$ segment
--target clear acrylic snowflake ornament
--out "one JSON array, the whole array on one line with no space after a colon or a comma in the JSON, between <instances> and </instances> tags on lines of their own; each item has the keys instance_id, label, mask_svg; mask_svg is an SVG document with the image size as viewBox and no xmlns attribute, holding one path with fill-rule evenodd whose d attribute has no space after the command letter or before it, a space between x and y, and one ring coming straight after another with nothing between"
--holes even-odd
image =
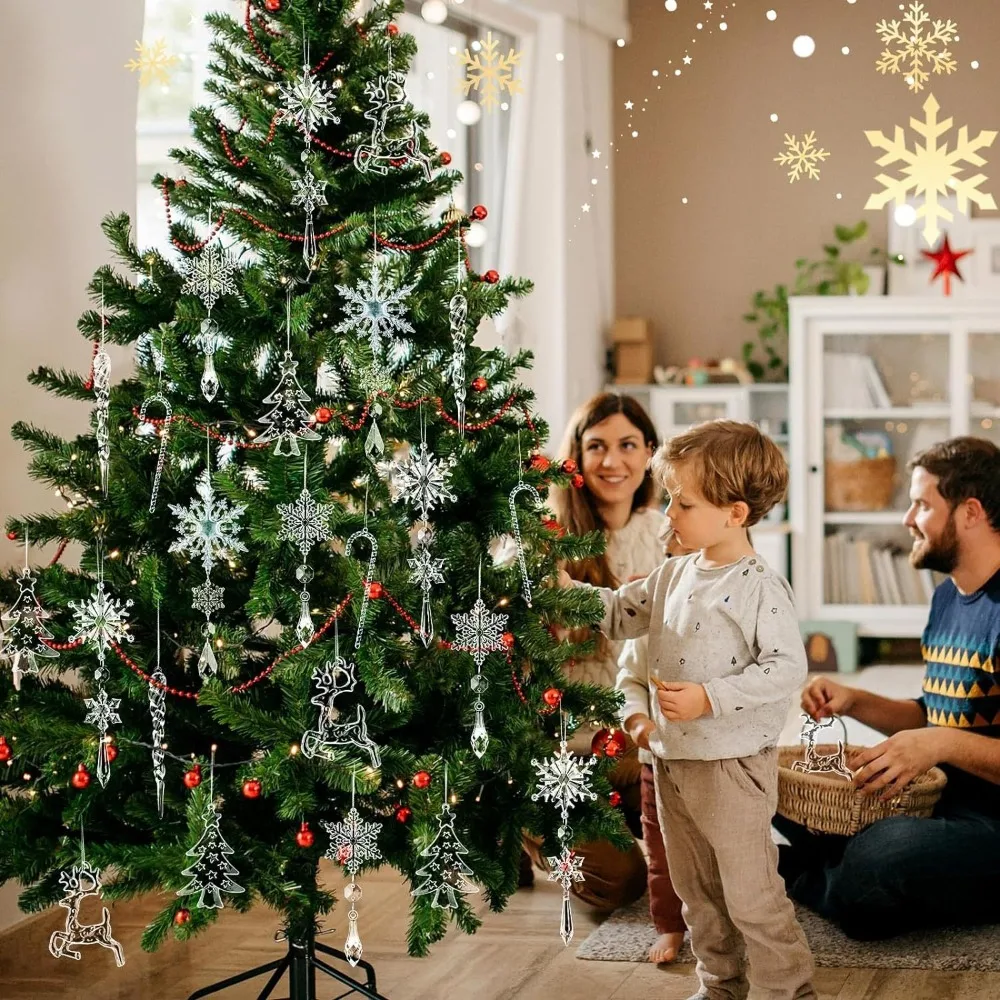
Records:
<instances>
[{"instance_id":1,"label":"clear acrylic snowflake ornament","mask_svg":"<svg viewBox=\"0 0 1000 1000\"><path fill-rule=\"evenodd\" d=\"M362 819L355 806L355 778L352 772L352 800L351 807L344 820L337 823L321 821L331 840L325 856L340 865L349 873L351 880L344 892L345 899L350 903L348 931L344 951L350 964L355 967L363 955L363 948L358 928L358 913L356 904L363 896L356 877L362 865L383 860L377 842L380 825Z\"/></svg>"},{"instance_id":2,"label":"clear acrylic snowflake ornament","mask_svg":"<svg viewBox=\"0 0 1000 1000\"><path fill-rule=\"evenodd\" d=\"M424 881L410 892L414 897L429 896L433 907L443 909L457 909L459 904L458 895L476 893L478 889L469 879L474 873L463 859L469 852L459 839L454 829L456 815L449 805L447 787L447 765L445 765L444 780L444 800L438 820L438 831L433 841L419 853L427 862L415 872Z\"/></svg>"},{"instance_id":3,"label":"clear acrylic snowflake ornament","mask_svg":"<svg viewBox=\"0 0 1000 1000\"><path fill-rule=\"evenodd\" d=\"M291 84L279 84L280 98L285 107L285 115L296 124L310 142L317 128L330 122L340 124L340 118L333 112L333 95L328 85L314 75L307 61L302 70L302 75Z\"/></svg>"},{"instance_id":4,"label":"clear acrylic snowflake ornament","mask_svg":"<svg viewBox=\"0 0 1000 1000\"><path fill-rule=\"evenodd\" d=\"M344 285L334 286L344 298L345 318L334 328L334 332L368 339L373 356L378 361L386 353L390 368L398 367L390 362L394 359L406 359L412 349L405 336L415 332L405 312L407 298L417 283L395 285L388 269L388 262L376 254L372 262L367 279L360 280L354 288Z\"/></svg>"}]
</instances>

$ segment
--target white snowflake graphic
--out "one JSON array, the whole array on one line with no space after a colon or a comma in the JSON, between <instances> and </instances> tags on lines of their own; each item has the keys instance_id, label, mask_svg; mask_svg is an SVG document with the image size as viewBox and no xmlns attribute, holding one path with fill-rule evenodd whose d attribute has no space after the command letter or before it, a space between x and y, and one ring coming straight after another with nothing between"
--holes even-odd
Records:
<instances>
[{"instance_id":1,"label":"white snowflake graphic","mask_svg":"<svg viewBox=\"0 0 1000 1000\"><path fill-rule=\"evenodd\" d=\"M328 122L340 124L340 118L333 113L333 97L327 84L313 76L310 66L303 66L303 76L291 86L283 84L279 86L281 99L287 110L287 114L309 135L315 132L317 127Z\"/></svg>"},{"instance_id":2,"label":"white snowflake graphic","mask_svg":"<svg viewBox=\"0 0 1000 1000\"><path fill-rule=\"evenodd\" d=\"M579 855L568 847L564 846L559 857L548 857L547 861L551 869L548 877L549 881L558 882L562 887L564 891L569 891L574 883L584 881L585 877L582 871L582 866L585 859L583 855Z\"/></svg>"},{"instance_id":3,"label":"white snowflake graphic","mask_svg":"<svg viewBox=\"0 0 1000 1000\"><path fill-rule=\"evenodd\" d=\"M829 152L815 146L815 130L805 134L801 139L786 133L783 144L788 148L774 158L774 162L789 167L788 175L791 184L797 181L804 175L814 180L818 180L820 176L818 164L829 157Z\"/></svg>"},{"instance_id":4,"label":"white snowflake graphic","mask_svg":"<svg viewBox=\"0 0 1000 1000\"><path fill-rule=\"evenodd\" d=\"M411 570L411 581L421 587L423 591L428 592L432 585L445 583L442 573L444 566L444 560L436 558L431 554L429 547L423 546L417 552L415 556L406 560Z\"/></svg>"},{"instance_id":5,"label":"white snowflake graphic","mask_svg":"<svg viewBox=\"0 0 1000 1000\"><path fill-rule=\"evenodd\" d=\"M69 601L69 606L74 609L76 621L76 631L71 637L71 641L81 640L93 646L100 662L103 667L106 652L112 644L119 644L122 640L133 641L133 636L129 633L130 623L126 620L130 613L126 610L134 604L130 598L123 604L106 594L104 580L99 580L94 593L84 602Z\"/></svg>"},{"instance_id":6,"label":"white snowflake graphic","mask_svg":"<svg viewBox=\"0 0 1000 1000\"><path fill-rule=\"evenodd\" d=\"M121 719L117 711L120 705L121 699L110 699L102 685L96 698L87 698L84 702L89 711L84 721L88 724L92 724L102 733L106 732L112 724L121 724Z\"/></svg>"},{"instance_id":7,"label":"white snowflake graphic","mask_svg":"<svg viewBox=\"0 0 1000 1000\"><path fill-rule=\"evenodd\" d=\"M302 208L309 214L313 213L317 207L328 205L325 193L326 183L307 171L301 178L296 180L294 187L295 191L291 204Z\"/></svg>"},{"instance_id":8,"label":"white snowflake graphic","mask_svg":"<svg viewBox=\"0 0 1000 1000\"><path fill-rule=\"evenodd\" d=\"M380 824L363 820L357 810L352 806L342 822L321 821L331 840L325 856L346 869L354 877L362 866L372 861L383 860L376 841L380 830Z\"/></svg>"},{"instance_id":9,"label":"white snowflake graphic","mask_svg":"<svg viewBox=\"0 0 1000 1000\"><path fill-rule=\"evenodd\" d=\"M877 23L876 30L885 47L876 63L879 73L892 75L903 74L909 89L915 93L923 89L931 73L951 75L958 65L948 48L949 43L957 39L957 24L950 20L936 20L927 28L930 18L922 2L912 2L902 19L882 20Z\"/></svg>"},{"instance_id":10,"label":"white snowflake graphic","mask_svg":"<svg viewBox=\"0 0 1000 1000\"><path fill-rule=\"evenodd\" d=\"M597 795L589 786L591 773L597 758L584 758L567 751L567 740L561 740L559 752L541 761L532 759L532 765L536 768L539 781L538 790L531 795L532 801L542 800L559 806L563 824L567 822L569 810L583 801L596 799Z\"/></svg>"},{"instance_id":11,"label":"white snowflake graphic","mask_svg":"<svg viewBox=\"0 0 1000 1000\"><path fill-rule=\"evenodd\" d=\"M190 260L186 281L181 290L182 294L192 294L198 296L209 310L213 308L217 300L225 295L236 295L238 291L235 281L236 264L228 253L217 245L207 246L198 256Z\"/></svg>"},{"instance_id":12,"label":"white snowflake graphic","mask_svg":"<svg viewBox=\"0 0 1000 1000\"><path fill-rule=\"evenodd\" d=\"M416 454L397 464L393 470L392 481L396 491L394 501L411 503L419 512L421 520L427 521L431 511L447 500L454 502L458 499L451 491L449 482L451 470L455 463L454 459L439 460L429 451L427 443L422 441L416 450Z\"/></svg>"},{"instance_id":13,"label":"white snowflake graphic","mask_svg":"<svg viewBox=\"0 0 1000 1000\"><path fill-rule=\"evenodd\" d=\"M953 222L954 215L939 199L956 196L959 211L967 215L970 201L982 209L996 209L994 197L978 189L988 179L981 172L969 177L958 176L964 171L963 162L978 168L987 163L978 150L991 146L998 133L994 130L983 130L974 138L970 138L968 126L960 126L956 147L949 151L947 141L939 145L939 140L953 127L953 118L938 120L939 104L931 94L924 103L925 120L910 119L910 127L926 141L915 142L913 152L908 149L903 127L897 126L891 139L881 131L866 131L865 135L872 146L886 151L876 162L880 167L899 162L901 177L895 178L882 173L875 178L884 190L870 196L865 205L866 209L880 210L891 201L903 206L910 194L924 197L917 209L917 217L924 219L923 237L929 246L935 246L940 235L940 221Z\"/></svg>"},{"instance_id":14,"label":"white snowflake graphic","mask_svg":"<svg viewBox=\"0 0 1000 1000\"><path fill-rule=\"evenodd\" d=\"M282 522L277 538L282 541L291 541L297 544L304 560L313 544L327 540L330 536L329 520L335 509L333 504L318 504L304 487L295 502L277 505Z\"/></svg>"},{"instance_id":15,"label":"white snowflake graphic","mask_svg":"<svg viewBox=\"0 0 1000 1000\"><path fill-rule=\"evenodd\" d=\"M170 504L170 509L179 519L178 531L181 537L170 546L169 551L189 554L193 557L200 555L203 568L207 575L216 561L231 553L246 552L246 547L235 535L241 529L238 521L247 508L242 504L230 504L226 499L215 496L209 471L205 469L199 476L195 487L200 499L193 499L188 507Z\"/></svg>"},{"instance_id":16,"label":"white snowflake graphic","mask_svg":"<svg viewBox=\"0 0 1000 1000\"><path fill-rule=\"evenodd\" d=\"M202 613L209 619L214 612L224 608L224 588L213 585L207 577L205 583L193 589L194 599L192 603L193 608Z\"/></svg>"},{"instance_id":17,"label":"white snowflake graphic","mask_svg":"<svg viewBox=\"0 0 1000 1000\"><path fill-rule=\"evenodd\" d=\"M511 48L505 57L497 51L499 43L488 30L485 41L479 42L479 50L474 54L467 48L459 58L460 63L466 67L466 76L462 83L462 89L467 98L474 89L479 94L482 107L489 112L496 108L505 89L508 95L522 94L522 82L513 75L521 57L520 53Z\"/></svg>"},{"instance_id":18,"label":"white snowflake graphic","mask_svg":"<svg viewBox=\"0 0 1000 1000\"><path fill-rule=\"evenodd\" d=\"M489 612L480 596L468 613L452 614L451 619L456 628L456 640L453 647L471 654L479 668L490 652L505 650L502 636L509 615Z\"/></svg>"},{"instance_id":19,"label":"white snowflake graphic","mask_svg":"<svg viewBox=\"0 0 1000 1000\"><path fill-rule=\"evenodd\" d=\"M334 328L334 332L368 337L373 354L377 357L382 351L384 338L396 343L406 334L415 332L404 313L405 301L416 284L393 286L385 264L377 261L372 264L369 279L359 281L356 289L338 284L337 289L344 297L347 315L343 321Z\"/></svg>"}]
</instances>

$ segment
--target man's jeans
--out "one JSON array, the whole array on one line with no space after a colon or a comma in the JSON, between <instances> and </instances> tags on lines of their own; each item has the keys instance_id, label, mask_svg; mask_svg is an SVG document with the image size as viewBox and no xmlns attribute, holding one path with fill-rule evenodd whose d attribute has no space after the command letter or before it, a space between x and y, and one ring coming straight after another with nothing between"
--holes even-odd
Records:
<instances>
[{"instance_id":1,"label":"man's jeans","mask_svg":"<svg viewBox=\"0 0 1000 1000\"><path fill-rule=\"evenodd\" d=\"M840 926L850 937L864 940L883 938L918 928L1000 921L1000 817L977 812L958 802L947 802L947 792L932 818L894 817L876 822L852 838L811 832L782 816L774 816L774 827L789 840L791 847L781 846L779 868L790 896Z\"/></svg>"}]
</instances>

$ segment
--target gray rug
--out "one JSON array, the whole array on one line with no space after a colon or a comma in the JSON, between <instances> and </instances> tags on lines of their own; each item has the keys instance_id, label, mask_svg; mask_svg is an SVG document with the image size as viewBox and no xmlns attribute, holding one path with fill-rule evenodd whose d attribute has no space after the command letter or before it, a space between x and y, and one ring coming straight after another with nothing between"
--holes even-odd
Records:
<instances>
[{"instance_id":1,"label":"gray rug","mask_svg":"<svg viewBox=\"0 0 1000 1000\"><path fill-rule=\"evenodd\" d=\"M880 969L927 969L953 971L1000 971L1000 925L989 925L905 934L885 941L863 942L851 940L832 924L805 908L797 906L796 911L818 965L826 967ZM657 936L649 917L647 897L614 913L585 939L577 949L576 956L583 960L648 962L648 950ZM678 960L682 963L694 963L687 939Z\"/></svg>"}]
</instances>

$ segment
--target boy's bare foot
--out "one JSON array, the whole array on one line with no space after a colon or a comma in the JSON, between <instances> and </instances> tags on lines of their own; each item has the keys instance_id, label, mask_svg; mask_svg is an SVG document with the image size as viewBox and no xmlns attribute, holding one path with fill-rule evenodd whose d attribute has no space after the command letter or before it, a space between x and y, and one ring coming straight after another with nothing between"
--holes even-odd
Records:
<instances>
[{"instance_id":1,"label":"boy's bare foot","mask_svg":"<svg viewBox=\"0 0 1000 1000\"><path fill-rule=\"evenodd\" d=\"M683 932L661 934L649 949L649 958L652 963L657 964L674 962L683 944L684 936Z\"/></svg>"}]
</instances>

